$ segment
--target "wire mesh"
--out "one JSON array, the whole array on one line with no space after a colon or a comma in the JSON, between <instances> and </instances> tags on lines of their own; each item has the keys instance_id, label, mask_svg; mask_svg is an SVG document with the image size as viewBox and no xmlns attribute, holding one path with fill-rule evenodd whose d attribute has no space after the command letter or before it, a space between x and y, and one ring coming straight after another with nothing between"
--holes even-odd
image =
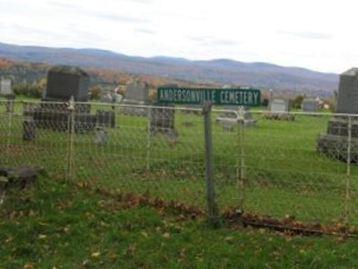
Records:
<instances>
[{"instance_id":1,"label":"wire mesh","mask_svg":"<svg viewBox=\"0 0 358 269\"><path fill-rule=\"evenodd\" d=\"M58 175L79 182L90 181L98 186L125 193L132 193L181 203L206 209L204 120L200 107L172 107L92 103L62 103L34 101L16 101L0 100L0 167L32 165L45 168L50 175ZM272 116L263 111L231 110L213 109L211 114L213 143L214 179L218 204L221 212L231 208L238 208L244 212L281 219L290 218L301 222L329 224L343 223L358 227L358 164L358 118L354 115L307 113L290 113Z\"/></svg>"}]
</instances>

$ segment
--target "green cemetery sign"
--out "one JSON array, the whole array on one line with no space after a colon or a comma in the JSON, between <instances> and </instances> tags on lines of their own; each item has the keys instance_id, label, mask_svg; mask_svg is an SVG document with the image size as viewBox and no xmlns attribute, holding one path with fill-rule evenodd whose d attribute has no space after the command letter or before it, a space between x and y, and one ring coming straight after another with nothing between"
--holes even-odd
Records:
<instances>
[{"instance_id":1,"label":"green cemetery sign","mask_svg":"<svg viewBox=\"0 0 358 269\"><path fill-rule=\"evenodd\" d=\"M261 94L260 90L256 89L248 88L224 89L219 89L207 88L203 89L197 88L182 88L160 87L157 92L158 102L164 104L202 104L206 102L210 102L214 105L226 105L249 106L259 106L261 103Z\"/></svg>"}]
</instances>

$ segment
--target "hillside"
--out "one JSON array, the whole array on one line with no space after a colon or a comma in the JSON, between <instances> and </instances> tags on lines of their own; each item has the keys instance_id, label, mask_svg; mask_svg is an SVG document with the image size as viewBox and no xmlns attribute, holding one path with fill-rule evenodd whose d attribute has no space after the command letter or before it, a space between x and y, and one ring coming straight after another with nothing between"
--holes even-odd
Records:
<instances>
[{"instance_id":1,"label":"hillside","mask_svg":"<svg viewBox=\"0 0 358 269\"><path fill-rule=\"evenodd\" d=\"M235 61L227 59L219 59L207 61L193 61L181 58L161 57L154 57L150 58L129 56L108 51L95 49L48 48L47 47L21 46L0 43L0 58L4 58L19 61L33 62L51 64L62 64L77 65L86 68L94 68L115 70L119 72L164 77L182 80L204 83L227 84L232 84L288 91L298 91L302 93L308 93L324 95L330 95L338 86L338 76L335 74L315 72L307 69L291 67L286 67L265 63L247 63Z\"/></svg>"}]
</instances>

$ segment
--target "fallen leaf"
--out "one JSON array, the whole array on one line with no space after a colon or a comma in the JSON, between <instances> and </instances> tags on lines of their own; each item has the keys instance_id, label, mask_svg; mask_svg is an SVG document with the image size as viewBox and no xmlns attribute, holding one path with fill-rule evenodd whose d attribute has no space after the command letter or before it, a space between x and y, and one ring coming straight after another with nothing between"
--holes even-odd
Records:
<instances>
[{"instance_id":1,"label":"fallen leaf","mask_svg":"<svg viewBox=\"0 0 358 269\"><path fill-rule=\"evenodd\" d=\"M26 263L23 268L26 269L33 269L33 265L30 263Z\"/></svg>"},{"instance_id":2,"label":"fallen leaf","mask_svg":"<svg viewBox=\"0 0 358 269\"><path fill-rule=\"evenodd\" d=\"M169 233L165 233L164 232L163 237L167 239L170 238L170 234Z\"/></svg>"},{"instance_id":3,"label":"fallen leaf","mask_svg":"<svg viewBox=\"0 0 358 269\"><path fill-rule=\"evenodd\" d=\"M48 237L46 235L42 234L41 234L37 237L41 240L45 239Z\"/></svg>"},{"instance_id":4,"label":"fallen leaf","mask_svg":"<svg viewBox=\"0 0 358 269\"><path fill-rule=\"evenodd\" d=\"M99 257L101 253L99 252L95 252L91 254L91 257L94 258L98 258Z\"/></svg>"}]
</instances>

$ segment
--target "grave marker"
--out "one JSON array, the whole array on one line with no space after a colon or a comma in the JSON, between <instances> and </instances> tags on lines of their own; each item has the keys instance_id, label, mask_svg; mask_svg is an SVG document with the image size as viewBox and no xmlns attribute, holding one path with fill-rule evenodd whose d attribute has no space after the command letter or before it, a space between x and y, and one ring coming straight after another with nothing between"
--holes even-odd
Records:
<instances>
[{"instance_id":1,"label":"grave marker","mask_svg":"<svg viewBox=\"0 0 358 269\"><path fill-rule=\"evenodd\" d=\"M332 117L328 123L327 134L323 135L318 139L317 148L318 151L325 154L330 157L344 161L358 163L358 121L356 117L340 115ZM353 68L340 75L338 98L336 113L353 114L358 114L358 68Z\"/></svg>"},{"instance_id":2,"label":"grave marker","mask_svg":"<svg viewBox=\"0 0 358 269\"><path fill-rule=\"evenodd\" d=\"M302 110L305 112L317 112L318 108L318 104L316 100L315 99L305 98L302 102Z\"/></svg>"},{"instance_id":3,"label":"grave marker","mask_svg":"<svg viewBox=\"0 0 358 269\"><path fill-rule=\"evenodd\" d=\"M147 116L147 109L139 106L141 106L149 103L149 87L147 83L139 80L138 79L128 83L126 87L127 88L126 93L122 103L130 106L125 106L123 109L124 114L132 115L137 116Z\"/></svg>"}]
</instances>

